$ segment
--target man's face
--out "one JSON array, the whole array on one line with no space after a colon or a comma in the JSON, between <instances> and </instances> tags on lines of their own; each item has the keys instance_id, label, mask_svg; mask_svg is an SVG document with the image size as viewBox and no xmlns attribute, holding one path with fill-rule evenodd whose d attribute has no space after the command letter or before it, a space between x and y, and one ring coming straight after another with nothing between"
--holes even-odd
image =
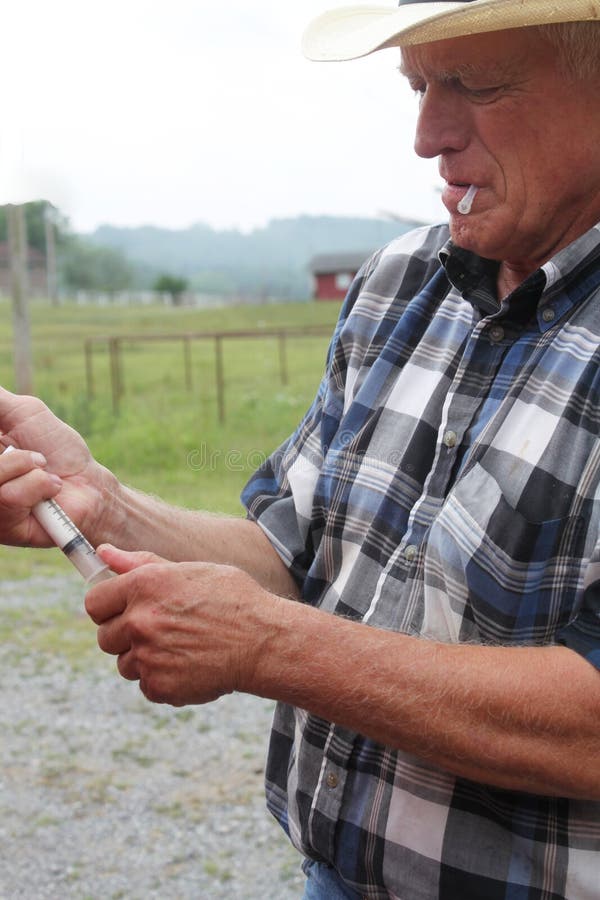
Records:
<instances>
[{"instance_id":1,"label":"man's face","mask_svg":"<svg viewBox=\"0 0 600 900\"><path fill-rule=\"evenodd\" d=\"M403 50L402 70L421 98L415 145L417 154L426 158L438 156L440 173L445 182L442 199L449 212L452 238L457 244L483 256L507 262L526 271L532 271L600 219L600 121L599 80L584 82L565 77L556 64L556 51L529 29L494 33L432 43ZM461 215L456 206L472 183L479 188L470 215Z\"/></svg>"}]
</instances>

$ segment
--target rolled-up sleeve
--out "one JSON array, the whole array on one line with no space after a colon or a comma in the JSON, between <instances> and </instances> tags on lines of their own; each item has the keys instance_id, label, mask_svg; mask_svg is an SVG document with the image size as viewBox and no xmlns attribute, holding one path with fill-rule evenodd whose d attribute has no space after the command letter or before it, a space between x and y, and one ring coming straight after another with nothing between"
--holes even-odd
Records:
<instances>
[{"instance_id":1,"label":"rolled-up sleeve","mask_svg":"<svg viewBox=\"0 0 600 900\"><path fill-rule=\"evenodd\" d=\"M563 644L581 655L593 665L600 670L600 559L597 555L589 564L585 576L582 603L575 616L557 635L558 643ZM597 554L600 554L600 548L597 548Z\"/></svg>"},{"instance_id":2,"label":"rolled-up sleeve","mask_svg":"<svg viewBox=\"0 0 600 900\"><path fill-rule=\"evenodd\" d=\"M340 338L367 274L379 254L375 254L356 275L340 311L340 315L329 347L324 375L314 400L296 430L260 467L253 475L242 492L241 499L249 517L261 527L301 588L315 555L323 529L322 513L314 509L315 490L321 476L324 456L341 417L346 374L346 361Z\"/></svg>"},{"instance_id":3,"label":"rolled-up sleeve","mask_svg":"<svg viewBox=\"0 0 600 900\"><path fill-rule=\"evenodd\" d=\"M241 498L250 518L257 522L300 586L303 582L314 557L313 533L311 527L314 490L321 471L322 459L321 442L322 398L325 387L325 378L313 403L294 434L273 453L253 475L244 489Z\"/></svg>"}]
</instances>

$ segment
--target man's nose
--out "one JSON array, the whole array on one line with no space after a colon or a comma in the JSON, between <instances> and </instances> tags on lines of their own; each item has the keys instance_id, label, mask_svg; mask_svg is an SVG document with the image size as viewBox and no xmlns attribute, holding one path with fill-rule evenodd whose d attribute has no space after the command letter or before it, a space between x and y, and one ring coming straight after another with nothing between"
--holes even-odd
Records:
<instances>
[{"instance_id":1,"label":"man's nose","mask_svg":"<svg viewBox=\"0 0 600 900\"><path fill-rule=\"evenodd\" d=\"M451 90L442 86L432 85L427 87L421 99L415 135L414 148L418 156L426 158L434 158L446 152L463 150L469 143L471 128L469 112L465 107L463 99L459 97Z\"/></svg>"}]
</instances>

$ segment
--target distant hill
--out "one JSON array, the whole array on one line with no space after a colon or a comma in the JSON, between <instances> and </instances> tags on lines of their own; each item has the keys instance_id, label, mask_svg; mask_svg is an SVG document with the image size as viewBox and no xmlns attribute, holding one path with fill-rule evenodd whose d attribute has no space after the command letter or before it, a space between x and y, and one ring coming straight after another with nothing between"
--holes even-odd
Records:
<instances>
[{"instance_id":1,"label":"distant hill","mask_svg":"<svg viewBox=\"0 0 600 900\"><path fill-rule=\"evenodd\" d=\"M216 230L205 224L196 224L186 229L173 230L150 226L123 229L105 224L85 238L96 244L119 249L135 266L137 286L149 287L160 272L186 277L192 289L207 292L252 297L268 296L283 299L305 299L310 293L309 261L312 257L323 253L358 252L367 254L421 223L412 221L324 216L301 216L296 218L272 220L264 227L245 233L238 230Z\"/></svg>"}]
</instances>

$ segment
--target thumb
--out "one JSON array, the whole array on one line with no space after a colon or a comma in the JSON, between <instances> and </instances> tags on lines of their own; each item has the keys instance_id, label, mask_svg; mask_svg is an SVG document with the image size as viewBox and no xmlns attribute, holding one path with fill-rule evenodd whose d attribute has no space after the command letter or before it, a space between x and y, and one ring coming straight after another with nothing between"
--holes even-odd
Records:
<instances>
[{"instance_id":1,"label":"thumb","mask_svg":"<svg viewBox=\"0 0 600 900\"><path fill-rule=\"evenodd\" d=\"M165 562L163 558L149 551L125 551L108 544L102 544L97 548L97 552L101 559L108 564L111 570L117 574L123 574L145 565L156 563Z\"/></svg>"}]
</instances>

